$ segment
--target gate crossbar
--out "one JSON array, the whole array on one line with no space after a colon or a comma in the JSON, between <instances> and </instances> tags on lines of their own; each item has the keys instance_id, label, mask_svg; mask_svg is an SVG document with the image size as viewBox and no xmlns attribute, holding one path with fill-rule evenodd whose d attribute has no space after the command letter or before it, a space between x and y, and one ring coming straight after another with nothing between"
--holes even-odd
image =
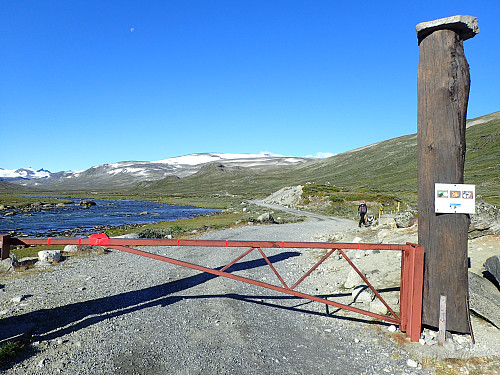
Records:
<instances>
[{"instance_id":1,"label":"gate crossbar","mask_svg":"<svg viewBox=\"0 0 500 375\"><path fill-rule=\"evenodd\" d=\"M321 303L364 315L394 324L399 325L401 330L413 341L418 341L420 337L421 325L422 294L423 278L423 248L415 244L408 243L404 245L396 244L367 244L353 243L306 242L264 241L248 241L173 239L124 239L110 238L105 234L94 234L87 238L10 238L10 236L0 236L0 245L3 259L10 245L91 245L102 246L150 258L247 283L301 298ZM316 269L329 257L333 254L335 250L339 252L387 308L391 316L382 315L312 295L294 290ZM385 250L402 251L401 264L400 315L398 316L344 252L345 249L368 250ZM179 246L202 247L250 247L245 252L220 269L214 269L128 247L129 246ZM325 249L329 251L315 264L291 287L287 285L264 252L261 248L294 248ZM279 280L283 286L278 286L225 272L232 266L256 249L261 255Z\"/></svg>"}]
</instances>

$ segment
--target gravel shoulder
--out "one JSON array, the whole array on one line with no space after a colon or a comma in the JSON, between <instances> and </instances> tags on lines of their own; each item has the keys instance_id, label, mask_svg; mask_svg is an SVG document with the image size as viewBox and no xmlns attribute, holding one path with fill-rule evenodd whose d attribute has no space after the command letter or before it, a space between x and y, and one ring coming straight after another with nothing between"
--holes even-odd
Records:
<instances>
[{"instance_id":1,"label":"gravel shoulder","mask_svg":"<svg viewBox=\"0 0 500 375\"><path fill-rule=\"evenodd\" d=\"M0 282L0 327L30 325L34 341L31 349L15 362L1 369L6 374L213 374L307 374L431 374L434 369L418 365L420 352L414 351L420 344L395 340L387 324L341 311L326 311L325 306L254 286L122 252L113 250L107 254L68 260L43 272ZM331 237L356 236L358 232L357 223L349 220L307 214L309 221L283 225L248 226L203 234L202 239L293 241L324 241ZM245 249L222 248L157 248L143 250L210 267L222 267ZM318 260L319 253L306 249L263 249L289 285ZM332 260L301 286L305 292L332 296L347 300L352 294L341 287L347 270L339 261ZM257 252L252 252L230 270L236 274L279 285L278 281ZM477 354L498 355L486 347ZM386 258L382 263L391 264Z\"/></svg>"}]
</instances>

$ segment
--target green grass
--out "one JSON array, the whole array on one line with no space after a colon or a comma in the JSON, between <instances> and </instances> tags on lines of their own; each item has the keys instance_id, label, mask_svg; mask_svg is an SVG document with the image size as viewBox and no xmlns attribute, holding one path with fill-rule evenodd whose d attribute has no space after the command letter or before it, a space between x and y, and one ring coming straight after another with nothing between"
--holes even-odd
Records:
<instances>
[{"instance_id":1,"label":"green grass","mask_svg":"<svg viewBox=\"0 0 500 375\"><path fill-rule=\"evenodd\" d=\"M18 342L8 342L0 346L0 365L4 365L8 363L17 357L21 353L25 350L27 343L20 341Z\"/></svg>"}]
</instances>

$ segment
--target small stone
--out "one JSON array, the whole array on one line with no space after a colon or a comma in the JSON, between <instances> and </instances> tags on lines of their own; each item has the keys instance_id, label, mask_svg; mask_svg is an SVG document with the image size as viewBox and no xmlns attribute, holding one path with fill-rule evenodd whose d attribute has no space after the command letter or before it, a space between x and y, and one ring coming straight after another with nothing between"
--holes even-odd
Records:
<instances>
[{"instance_id":1,"label":"small stone","mask_svg":"<svg viewBox=\"0 0 500 375\"><path fill-rule=\"evenodd\" d=\"M12 298L12 302L16 303L20 303L24 298L24 296L17 296Z\"/></svg>"},{"instance_id":2,"label":"small stone","mask_svg":"<svg viewBox=\"0 0 500 375\"><path fill-rule=\"evenodd\" d=\"M407 364L409 367L416 368L417 368L418 364L418 362L410 358L407 360Z\"/></svg>"},{"instance_id":3,"label":"small stone","mask_svg":"<svg viewBox=\"0 0 500 375\"><path fill-rule=\"evenodd\" d=\"M48 263L55 262L59 262L61 259L61 251L59 250L44 250L38 252L38 256L40 260L40 261L45 262L50 262Z\"/></svg>"},{"instance_id":4,"label":"small stone","mask_svg":"<svg viewBox=\"0 0 500 375\"><path fill-rule=\"evenodd\" d=\"M396 332L396 327L395 325L391 325L388 327L388 331L391 332Z\"/></svg>"},{"instance_id":5,"label":"small stone","mask_svg":"<svg viewBox=\"0 0 500 375\"><path fill-rule=\"evenodd\" d=\"M419 342L421 345L425 345L426 343L426 342L422 337L420 340L419 338Z\"/></svg>"},{"instance_id":6,"label":"small stone","mask_svg":"<svg viewBox=\"0 0 500 375\"><path fill-rule=\"evenodd\" d=\"M45 359L43 359L39 361L38 366L42 368L43 366L44 368L45 363Z\"/></svg>"}]
</instances>

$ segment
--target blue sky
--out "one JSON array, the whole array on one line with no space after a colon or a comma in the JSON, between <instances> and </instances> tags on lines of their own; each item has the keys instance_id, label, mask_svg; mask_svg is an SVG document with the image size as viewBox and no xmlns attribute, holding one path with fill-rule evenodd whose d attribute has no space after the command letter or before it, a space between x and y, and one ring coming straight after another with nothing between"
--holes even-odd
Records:
<instances>
[{"instance_id":1,"label":"blue sky","mask_svg":"<svg viewBox=\"0 0 500 375\"><path fill-rule=\"evenodd\" d=\"M264 151L289 156L306 156L321 153L339 153L372 143L416 132L418 48L415 31L416 23L459 14L477 16L481 33L463 43L472 74L468 119L500 110L499 90L500 84L500 1L492 1L277 1L216 0L206 1L69 1L3 0L0 9L0 83L0 122L3 145L0 155L0 168L11 169L22 167L44 168L53 171L86 169L92 166L126 160L154 160L200 152L257 153Z\"/></svg>"}]
</instances>

